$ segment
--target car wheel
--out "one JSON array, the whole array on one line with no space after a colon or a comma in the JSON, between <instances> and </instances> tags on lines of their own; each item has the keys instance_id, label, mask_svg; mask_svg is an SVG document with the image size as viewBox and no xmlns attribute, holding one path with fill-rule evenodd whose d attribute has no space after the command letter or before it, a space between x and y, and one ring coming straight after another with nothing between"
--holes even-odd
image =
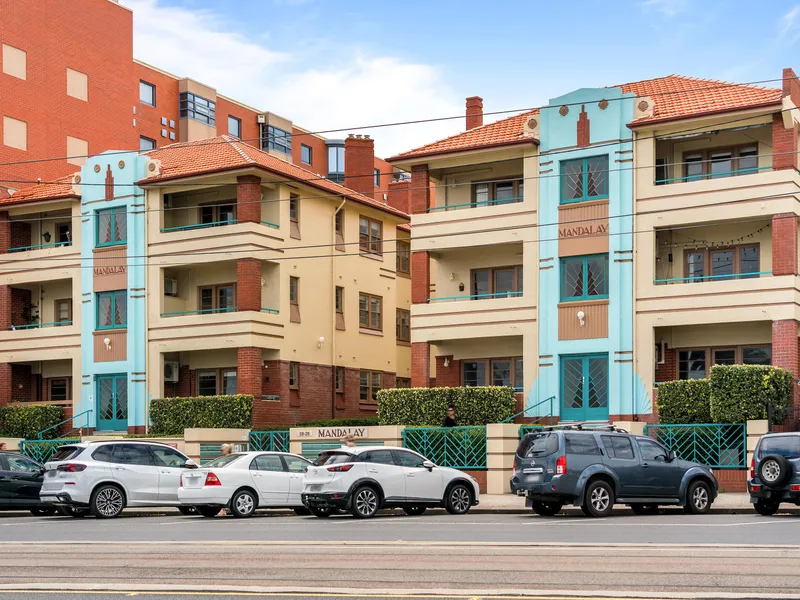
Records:
<instances>
[{"instance_id":1,"label":"car wheel","mask_svg":"<svg viewBox=\"0 0 800 600\"><path fill-rule=\"evenodd\" d=\"M552 502L532 501L532 508L535 513L541 516L549 517L554 516L560 512L563 505L557 502Z\"/></svg>"},{"instance_id":2,"label":"car wheel","mask_svg":"<svg viewBox=\"0 0 800 600\"><path fill-rule=\"evenodd\" d=\"M712 504L711 495L711 487L704 481L700 480L692 483L689 487L687 493L687 499L686 512L693 514L705 514L709 512Z\"/></svg>"},{"instance_id":3,"label":"car wheel","mask_svg":"<svg viewBox=\"0 0 800 600\"><path fill-rule=\"evenodd\" d=\"M771 516L777 513L780 507L780 503L776 501L772 501L761 498L757 500L754 506L755 511L759 514L763 516Z\"/></svg>"},{"instance_id":4,"label":"car wheel","mask_svg":"<svg viewBox=\"0 0 800 600\"><path fill-rule=\"evenodd\" d=\"M121 490L117 487L113 485L101 485L93 491L90 500L90 509L93 515L97 518L106 519L119 517L125 507L125 499Z\"/></svg>"},{"instance_id":5,"label":"car wheel","mask_svg":"<svg viewBox=\"0 0 800 600\"><path fill-rule=\"evenodd\" d=\"M633 513L637 515L654 515L658 514L658 505L654 504L642 504L639 503L635 504L631 504L630 507Z\"/></svg>"},{"instance_id":6,"label":"car wheel","mask_svg":"<svg viewBox=\"0 0 800 600\"><path fill-rule=\"evenodd\" d=\"M379 507L379 497L374 488L368 486L364 486L357 489L353 495L351 513L358 518L370 518L374 516Z\"/></svg>"},{"instance_id":7,"label":"car wheel","mask_svg":"<svg viewBox=\"0 0 800 600\"><path fill-rule=\"evenodd\" d=\"M72 506L59 506L55 508L59 514L63 516L69 516L75 518L83 518L89 514L89 510Z\"/></svg>"},{"instance_id":8,"label":"car wheel","mask_svg":"<svg viewBox=\"0 0 800 600\"><path fill-rule=\"evenodd\" d=\"M781 487L791 476L791 466L788 460L784 456L773 454L765 457L760 460L757 473L758 477L765 486L769 488L774 488Z\"/></svg>"},{"instance_id":9,"label":"car wheel","mask_svg":"<svg viewBox=\"0 0 800 600\"><path fill-rule=\"evenodd\" d=\"M411 506L407 507L402 508L406 514L410 516L417 516L421 515L426 512L427 507L423 506Z\"/></svg>"},{"instance_id":10,"label":"car wheel","mask_svg":"<svg viewBox=\"0 0 800 600\"><path fill-rule=\"evenodd\" d=\"M584 514L597 518L609 516L612 512L615 499L612 487L606 482L602 480L595 480L589 484L586 490L584 504L585 509Z\"/></svg>"},{"instance_id":11,"label":"car wheel","mask_svg":"<svg viewBox=\"0 0 800 600\"><path fill-rule=\"evenodd\" d=\"M329 507L310 507L309 510L314 516L321 518L327 518L337 510Z\"/></svg>"},{"instance_id":12,"label":"car wheel","mask_svg":"<svg viewBox=\"0 0 800 600\"><path fill-rule=\"evenodd\" d=\"M230 509L235 518L245 518L250 517L254 514L257 507L257 499L252 491L245 489L237 492L233 497L230 504Z\"/></svg>"},{"instance_id":13,"label":"car wheel","mask_svg":"<svg viewBox=\"0 0 800 600\"><path fill-rule=\"evenodd\" d=\"M203 517L210 518L216 517L222 511L222 507L216 506L200 506L196 508Z\"/></svg>"},{"instance_id":14,"label":"car wheel","mask_svg":"<svg viewBox=\"0 0 800 600\"><path fill-rule=\"evenodd\" d=\"M470 510L472 503L472 496L470 491L464 484L455 484L448 492L445 503L445 507L448 513L456 515L465 514Z\"/></svg>"},{"instance_id":15,"label":"car wheel","mask_svg":"<svg viewBox=\"0 0 800 600\"><path fill-rule=\"evenodd\" d=\"M56 513L56 509L53 507L49 507L47 508L38 508L30 509L30 512L35 516L51 516Z\"/></svg>"},{"instance_id":16,"label":"car wheel","mask_svg":"<svg viewBox=\"0 0 800 600\"><path fill-rule=\"evenodd\" d=\"M296 515L299 516L307 516L311 514L310 510L306 508L302 508L298 507L293 509Z\"/></svg>"},{"instance_id":17,"label":"car wheel","mask_svg":"<svg viewBox=\"0 0 800 600\"><path fill-rule=\"evenodd\" d=\"M177 508L181 514L185 516L194 516L198 514L198 508L195 506L181 506Z\"/></svg>"}]
</instances>

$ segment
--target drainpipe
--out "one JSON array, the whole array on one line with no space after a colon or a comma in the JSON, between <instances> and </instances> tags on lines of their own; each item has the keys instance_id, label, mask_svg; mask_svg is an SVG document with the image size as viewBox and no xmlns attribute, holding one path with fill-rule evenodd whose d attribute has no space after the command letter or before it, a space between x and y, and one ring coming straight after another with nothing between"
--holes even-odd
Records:
<instances>
[{"instance_id":1,"label":"drainpipe","mask_svg":"<svg viewBox=\"0 0 800 600\"><path fill-rule=\"evenodd\" d=\"M336 293L336 232L336 218L339 212L341 211L347 200L343 198L341 203L334 212L332 219L331 271L332 275L332 284L334 295L334 301L332 304L331 339L331 357L332 377L331 418L335 418L336 414L336 335L336 320L337 316L335 303Z\"/></svg>"}]
</instances>

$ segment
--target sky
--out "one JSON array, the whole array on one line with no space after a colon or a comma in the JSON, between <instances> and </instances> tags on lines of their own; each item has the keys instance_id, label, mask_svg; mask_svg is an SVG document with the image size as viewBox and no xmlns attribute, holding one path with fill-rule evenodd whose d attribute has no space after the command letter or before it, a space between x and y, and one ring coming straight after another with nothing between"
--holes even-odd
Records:
<instances>
[{"instance_id":1,"label":"sky","mask_svg":"<svg viewBox=\"0 0 800 600\"><path fill-rule=\"evenodd\" d=\"M401 2L353 0L120 0L134 11L134 57L180 76L187 76L216 88L217 92L262 110L274 112L311 131L344 130L322 134L329 138L342 138L364 126L463 115L466 96L483 96L485 111L523 110L546 104L548 100L579 88L607 86L677 73L697 77L749 83L781 77L781 68L792 66L800 74L800 2L771 0L614 0L583 2L504 0L405 0ZM390 156L464 130L463 118L448 121L362 130L375 138L377 155ZM763 84L780 88L780 81ZM503 116L487 116L485 123Z\"/></svg>"}]
</instances>

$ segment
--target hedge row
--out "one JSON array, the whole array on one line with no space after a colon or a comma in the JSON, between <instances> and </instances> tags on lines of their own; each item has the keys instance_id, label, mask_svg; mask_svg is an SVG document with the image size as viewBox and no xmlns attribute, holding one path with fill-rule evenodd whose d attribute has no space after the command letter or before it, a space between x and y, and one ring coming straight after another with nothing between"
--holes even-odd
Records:
<instances>
[{"instance_id":1,"label":"hedge row","mask_svg":"<svg viewBox=\"0 0 800 600\"><path fill-rule=\"evenodd\" d=\"M396 425L437 427L442 425L449 405L455 405L456 421L459 426L484 425L491 423L498 423L512 416L515 409L515 394L512 387L463 387L451 388L406 388L382 390L378 392L378 412L381 425Z\"/></svg>"},{"instance_id":2,"label":"hedge row","mask_svg":"<svg viewBox=\"0 0 800 600\"><path fill-rule=\"evenodd\" d=\"M711 423L711 409L710 405L711 393L710 381L706 379L691 379L665 382L659 385L656 405L660 424L698 424Z\"/></svg>"},{"instance_id":3,"label":"hedge row","mask_svg":"<svg viewBox=\"0 0 800 600\"><path fill-rule=\"evenodd\" d=\"M64 411L62 407L50 405L36 405L12 404L0 408L0 437L6 437L30 439L35 439L39 432L54 426L64 420ZM59 429L53 428L43 434L43 439L53 439L59 436Z\"/></svg>"},{"instance_id":4,"label":"hedge row","mask_svg":"<svg viewBox=\"0 0 800 600\"><path fill-rule=\"evenodd\" d=\"M183 435L184 429L189 428L251 428L253 399L251 395L221 395L216 396L165 398L151 400L149 411L152 435Z\"/></svg>"}]
</instances>

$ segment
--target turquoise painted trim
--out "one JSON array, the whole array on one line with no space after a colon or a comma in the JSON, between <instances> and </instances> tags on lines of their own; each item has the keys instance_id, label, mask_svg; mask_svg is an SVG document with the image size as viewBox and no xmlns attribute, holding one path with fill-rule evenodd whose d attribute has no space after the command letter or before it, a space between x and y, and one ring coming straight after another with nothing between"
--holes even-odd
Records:
<instances>
[{"instance_id":1,"label":"turquoise painted trim","mask_svg":"<svg viewBox=\"0 0 800 600\"><path fill-rule=\"evenodd\" d=\"M568 204L587 201L606 199L609 197L608 190L609 161L607 154L603 155L591 156L576 159L559 161L560 176L559 204ZM588 161L599 158L605 160L606 183L605 183L606 193L594 196L587 196L586 191L588 188ZM565 198L565 183L566 179L565 175L566 171L565 166L571 163L577 163L581 162L581 167L582 187L584 195L579 198Z\"/></svg>"},{"instance_id":2,"label":"turquoise painted trim","mask_svg":"<svg viewBox=\"0 0 800 600\"><path fill-rule=\"evenodd\" d=\"M95 322L96 326L96 330L104 330L127 329L127 318L128 314L127 297L127 290L116 290L118 291L98 292L96 295L96 302L95 314L96 318ZM100 299L104 297L111 297L111 318L113 322L116 311L117 298L118 296L124 299L126 306L125 310L126 318L126 323L120 324L113 323L110 325L101 326L99 313L100 309Z\"/></svg>"},{"instance_id":3,"label":"turquoise painted trim","mask_svg":"<svg viewBox=\"0 0 800 600\"><path fill-rule=\"evenodd\" d=\"M227 220L221 221L207 223L194 224L160 229L161 233L177 231L186 231L198 229L203 229L213 227L230 225L239 222L236 220Z\"/></svg>"},{"instance_id":4,"label":"turquoise painted trim","mask_svg":"<svg viewBox=\"0 0 800 600\"><path fill-rule=\"evenodd\" d=\"M207 314L216 313L233 312L237 311L238 307L232 307L209 309L201 309L185 311L177 311L161 313L160 316L162 317L173 316L181 316L199 314Z\"/></svg>"},{"instance_id":5,"label":"turquoise painted trim","mask_svg":"<svg viewBox=\"0 0 800 600\"><path fill-rule=\"evenodd\" d=\"M42 323L34 323L25 325L21 325L15 326L13 325L8 328L10 330L16 330L35 329L53 326L54 327L59 326L63 326L72 325L73 321L71 320L65 320L63 321L52 322Z\"/></svg>"},{"instance_id":6,"label":"turquoise painted trim","mask_svg":"<svg viewBox=\"0 0 800 600\"><path fill-rule=\"evenodd\" d=\"M71 246L73 242L69 241L67 242L60 242L28 246L9 248L8 251L9 253L14 252L29 251L47 248L54 248L67 246Z\"/></svg>"},{"instance_id":7,"label":"turquoise painted trim","mask_svg":"<svg viewBox=\"0 0 800 600\"><path fill-rule=\"evenodd\" d=\"M580 421L593 420L603 420L609 417L610 402L608 354L602 353L563 355L560 360L559 369L561 406L560 410L561 420L576 420ZM592 408L588 407L589 399L589 388L590 382L589 363L591 359L603 358L606 362L606 407ZM581 396L583 404L581 408L567 408L565 404L566 398L564 390L564 366L569 361L581 361L582 374L581 379Z\"/></svg>"},{"instance_id":8,"label":"turquoise painted trim","mask_svg":"<svg viewBox=\"0 0 800 600\"><path fill-rule=\"evenodd\" d=\"M608 290L610 286L609 277L609 258L608 254L596 254L590 255L561 258L560 263L559 279L560 283L560 302L566 302L606 299L609 298ZM598 257L605 257L605 262L604 275L607 293L603 294L588 295L588 260ZM564 296L564 265L570 263L577 262L582 261L582 287L585 293L580 296Z\"/></svg>"},{"instance_id":9,"label":"turquoise painted trim","mask_svg":"<svg viewBox=\"0 0 800 600\"><path fill-rule=\"evenodd\" d=\"M772 166L762 166L753 168L736 170L712 174L704 174L665 179L658 179L654 180L654 184L659 185L677 182L686 182L705 179L716 179L725 176L732 176L748 174L753 174L765 170L772 170Z\"/></svg>"},{"instance_id":10,"label":"turquoise painted trim","mask_svg":"<svg viewBox=\"0 0 800 600\"><path fill-rule=\"evenodd\" d=\"M512 422L516 418L523 415L536 408L543 405L548 404L550 408L548 414L538 416L537 420L554 416L553 408L553 404L556 399L556 396L551 396L533 405L527 407L523 410L501 421L501 424ZM521 388L515 388L515 390L520 389L521 391Z\"/></svg>"},{"instance_id":11,"label":"turquoise painted trim","mask_svg":"<svg viewBox=\"0 0 800 600\"><path fill-rule=\"evenodd\" d=\"M266 221L261 221L261 224L265 225L269 227L279 229L279 225Z\"/></svg>"},{"instance_id":12,"label":"turquoise painted trim","mask_svg":"<svg viewBox=\"0 0 800 600\"><path fill-rule=\"evenodd\" d=\"M429 302L454 301L466 299L471 300L475 300L495 298L518 297L522 296L524 292L520 291L516 291L514 292L510 291L508 292L503 292L486 294L468 295L443 297L429 298L426 300Z\"/></svg>"},{"instance_id":13,"label":"turquoise painted trim","mask_svg":"<svg viewBox=\"0 0 800 600\"><path fill-rule=\"evenodd\" d=\"M265 312L269 314L279 314L280 311L277 309L265 308L261 308L261 312Z\"/></svg>"},{"instance_id":14,"label":"turquoise painted trim","mask_svg":"<svg viewBox=\"0 0 800 600\"><path fill-rule=\"evenodd\" d=\"M731 280L736 279L750 279L757 278L761 276L772 276L772 271L765 271L763 272L739 273L720 275L711 275L699 277L692 277L674 278L655 280L652 282L656 284L683 283L686 282L702 282L706 280L723 279L727 279Z\"/></svg>"},{"instance_id":15,"label":"turquoise painted trim","mask_svg":"<svg viewBox=\"0 0 800 600\"><path fill-rule=\"evenodd\" d=\"M111 236L113 237L115 229L115 224L118 212L122 214L123 218L127 219L127 211L125 206L99 210L95 212L95 247L105 247L123 245L127 245L127 221L126 224L126 239L122 240L113 240L109 242L100 242L99 237L100 228L99 225L100 216L106 214L110 214L110 224L109 224Z\"/></svg>"},{"instance_id":16,"label":"turquoise painted trim","mask_svg":"<svg viewBox=\"0 0 800 600\"><path fill-rule=\"evenodd\" d=\"M511 197L513 198L508 198L493 200L458 204L454 205L445 205L430 207L426 210L429 212L446 211L450 209L455 209L468 207L473 208L481 206L492 206L510 204L523 202L524 198L522 197Z\"/></svg>"},{"instance_id":17,"label":"turquoise painted trim","mask_svg":"<svg viewBox=\"0 0 800 600\"><path fill-rule=\"evenodd\" d=\"M56 424L38 432L36 438L40 440L43 439L43 434L53 429L56 429L62 425L75 420L85 415L93 413L91 409L89 409L62 421Z\"/></svg>"}]
</instances>

